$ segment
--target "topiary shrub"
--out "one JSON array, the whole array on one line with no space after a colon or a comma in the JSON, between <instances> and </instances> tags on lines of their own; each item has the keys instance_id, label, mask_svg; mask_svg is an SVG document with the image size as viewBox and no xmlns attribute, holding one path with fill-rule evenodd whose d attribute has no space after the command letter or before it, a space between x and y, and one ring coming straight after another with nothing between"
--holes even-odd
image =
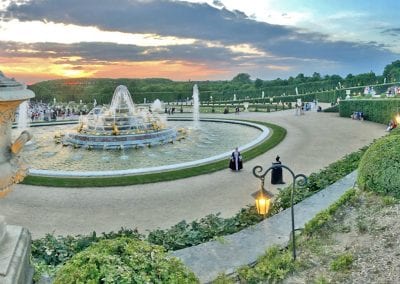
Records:
<instances>
[{"instance_id":1,"label":"topiary shrub","mask_svg":"<svg viewBox=\"0 0 400 284\"><path fill-rule=\"evenodd\" d=\"M77 254L66 263L57 273L54 282L55 284L74 283L198 283L196 276L183 265L179 259L168 256L165 252L165 249L159 246L152 245L143 241L126 238L118 238L111 240L104 240L94 244L84 251Z\"/></svg>"},{"instance_id":2,"label":"topiary shrub","mask_svg":"<svg viewBox=\"0 0 400 284\"><path fill-rule=\"evenodd\" d=\"M358 174L358 183L361 188L371 190L380 194L393 196L400 199L400 177L399 173L400 169L400 135L393 134L395 135L389 135L381 138L371 145L362 158L360 162Z\"/></svg>"}]
</instances>

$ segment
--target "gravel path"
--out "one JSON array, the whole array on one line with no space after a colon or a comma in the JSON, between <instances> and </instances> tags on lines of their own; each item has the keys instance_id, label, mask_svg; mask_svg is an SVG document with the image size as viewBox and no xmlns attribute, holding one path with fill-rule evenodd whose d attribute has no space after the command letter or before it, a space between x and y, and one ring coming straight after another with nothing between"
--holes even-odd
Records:
<instances>
[{"instance_id":1,"label":"gravel path","mask_svg":"<svg viewBox=\"0 0 400 284\"><path fill-rule=\"evenodd\" d=\"M58 234L85 234L93 231L102 232L115 231L122 227L137 228L142 232L159 228L167 228L184 219L190 221L203 217L208 214L220 212L225 217L232 216L245 206L254 202L250 194L257 190L259 182L252 174L252 168L256 165L269 167L277 154L281 156L281 161L296 173L309 174L322 168L351 152L356 150L385 134L383 125L366 121L362 122L344 118L340 118L337 114L309 112L302 116L295 116L293 110L270 113L246 113L223 115L214 115L214 117L245 119L264 121L281 125L287 129L287 136L277 147L250 161L245 161L243 171L236 173L227 169L215 173L173 181L121 187L95 188L57 188L21 185L16 185L13 191L5 198L0 200L0 215L5 215L8 224L17 224L28 228L35 239L51 232Z\"/></svg>"}]
</instances>

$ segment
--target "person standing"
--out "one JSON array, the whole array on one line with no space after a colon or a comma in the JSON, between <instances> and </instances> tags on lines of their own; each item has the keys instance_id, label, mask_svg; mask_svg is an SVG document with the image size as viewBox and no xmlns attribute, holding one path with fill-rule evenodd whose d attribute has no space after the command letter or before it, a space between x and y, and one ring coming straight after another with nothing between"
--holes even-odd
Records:
<instances>
[{"instance_id":1,"label":"person standing","mask_svg":"<svg viewBox=\"0 0 400 284\"><path fill-rule=\"evenodd\" d=\"M230 158L229 168L233 170L234 171L238 171L243 168L242 156L241 155L238 149L238 147L236 147L234 152L232 152L231 159Z\"/></svg>"}]
</instances>

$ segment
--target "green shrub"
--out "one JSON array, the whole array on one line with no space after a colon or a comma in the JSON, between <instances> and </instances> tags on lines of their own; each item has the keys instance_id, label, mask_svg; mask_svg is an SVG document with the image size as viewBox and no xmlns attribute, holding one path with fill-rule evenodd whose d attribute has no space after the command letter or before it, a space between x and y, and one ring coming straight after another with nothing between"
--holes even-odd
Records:
<instances>
[{"instance_id":1,"label":"green shrub","mask_svg":"<svg viewBox=\"0 0 400 284\"><path fill-rule=\"evenodd\" d=\"M146 242L123 237L112 240L104 240L94 244L84 251L80 252L70 260L58 271L54 282L55 284L86 283L197 283L199 282L193 273L188 270L177 258L169 257L165 252L163 247L151 245Z\"/></svg>"},{"instance_id":2,"label":"green shrub","mask_svg":"<svg viewBox=\"0 0 400 284\"><path fill-rule=\"evenodd\" d=\"M212 281L212 284L234 284L237 282L232 278L231 278L228 276L222 273L218 275L217 278Z\"/></svg>"},{"instance_id":3,"label":"green shrub","mask_svg":"<svg viewBox=\"0 0 400 284\"><path fill-rule=\"evenodd\" d=\"M353 261L353 255L349 253L345 253L337 257L331 264L331 269L334 271L339 271L348 270L351 268Z\"/></svg>"},{"instance_id":4,"label":"green shrub","mask_svg":"<svg viewBox=\"0 0 400 284\"><path fill-rule=\"evenodd\" d=\"M323 112L331 112L338 113L339 111L339 105L337 104L335 105L330 107L323 110Z\"/></svg>"},{"instance_id":5,"label":"green shrub","mask_svg":"<svg viewBox=\"0 0 400 284\"><path fill-rule=\"evenodd\" d=\"M168 250L176 250L200 244L208 241L219 236L228 235L237 232L246 227L259 223L264 218L258 214L254 206L250 206L240 210L234 217L224 219L219 216L221 214L211 214L199 220L196 220L190 223L182 221L168 229L164 230L158 229L151 231L148 235L147 240L151 243L164 246Z\"/></svg>"},{"instance_id":6,"label":"green shrub","mask_svg":"<svg viewBox=\"0 0 400 284\"><path fill-rule=\"evenodd\" d=\"M371 145L364 155L360 162L358 177L358 183L361 188L373 191L383 195L387 195L400 198L400 177L399 173L400 165L400 135L390 135L381 138Z\"/></svg>"},{"instance_id":7,"label":"green shrub","mask_svg":"<svg viewBox=\"0 0 400 284\"><path fill-rule=\"evenodd\" d=\"M292 260L291 252L288 250L280 250L278 246L273 246L267 250L266 254L259 258L256 265L253 267L245 266L237 270L240 279L245 283L275 283L282 280L286 278L287 275L295 270L295 264Z\"/></svg>"},{"instance_id":8,"label":"green shrub","mask_svg":"<svg viewBox=\"0 0 400 284\"><path fill-rule=\"evenodd\" d=\"M44 238L33 240L31 245L32 255L35 261L44 263L47 265L55 266L63 263L68 260L74 255L90 246L93 243L106 239L114 239L120 237L127 237L135 239L143 238L143 236L139 234L137 230L121 228L120 230L116 232L104 233L98 236L95 231L89 235L65 236L59 236L57 237L51 234L47 234Z\"/></svg>"},{"instance_id":9,"label":"green shrub","mask_svg":"<svg viewBox=\"0 0 400 284\"><path fill-rule=\"evenodd\" d=\"M358 151L354 152L331 164L317 173L312 173L308 178L306 187L299 189L297 187L294 196L294 202L295 204L299 202L330 185L349 174L353 171L357 169L361 158L364 154L367 148L368 147L363 147ZM291 199L291 186L289 186L280 191L271 207L270 214L271 215L275 214L285 209L290 207Z\"/></svg>"}]
</instances>

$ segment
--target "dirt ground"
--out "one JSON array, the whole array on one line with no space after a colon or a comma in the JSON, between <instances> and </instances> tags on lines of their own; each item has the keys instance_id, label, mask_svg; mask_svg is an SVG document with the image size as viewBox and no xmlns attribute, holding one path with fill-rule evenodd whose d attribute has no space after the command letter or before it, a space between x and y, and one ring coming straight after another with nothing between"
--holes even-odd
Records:
<instances>
[{"instance_id":1,"label":"dirt ground","mask_svg":"<svg viewBox=\"0 0 400 284\"><path fill-rule=\"evenodd\" d=\"M383 198L364 193L359 196L354 204L343 209L338 212L334 221L329 223L317 236L309 240L308 244L299 251L300 272L288 278L284 283L400 283L400 240L399 236L400 228L399 216L400 210L400 203L390 198ZM352 259L346 266L343 262L339 269L334 267L334 261L344 254Z\"/></svg>"}]
</instances>

